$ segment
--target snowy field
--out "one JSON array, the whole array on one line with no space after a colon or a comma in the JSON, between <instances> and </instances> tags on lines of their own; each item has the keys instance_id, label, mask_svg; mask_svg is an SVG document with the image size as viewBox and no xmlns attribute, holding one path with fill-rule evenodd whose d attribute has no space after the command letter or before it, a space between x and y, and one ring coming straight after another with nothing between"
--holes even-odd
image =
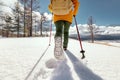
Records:
<instances>
[{"instance_id":1,"label":"snowy field","mask_svg":"<svg viewBox=\"0 0 120 80\"><path fill-rule=\"evenodd\" d=\"M83 47L86 52L85 51L86 58L83 60L79 59L81 58L79 43L77 40L70 39L69 44L68 51L64 52L66 57L67 58L62 61L57 61L54 57L53 50L54 52L54 39L52 38L51 46L48 47L49 42L49 38L1 38L0 41L0 80L120 80L120 43L115 43L109 42L110 45L103 44L102 42L98 44L99 43L92 43L84 42L83 40ZM42 55L44 52L45 54L36 66L32 72L31 71L35 65ZM30 71L31 73L29 76Z\"/></svg>"}]
</instances>

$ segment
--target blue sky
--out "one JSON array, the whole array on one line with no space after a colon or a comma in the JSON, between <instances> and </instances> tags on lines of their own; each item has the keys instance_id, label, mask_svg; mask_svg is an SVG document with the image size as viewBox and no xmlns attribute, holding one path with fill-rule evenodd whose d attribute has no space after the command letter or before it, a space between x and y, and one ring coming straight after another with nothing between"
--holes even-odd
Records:
<instances>
[{"instance_id":1,"label":"blue sky","mask_svg":"<svg viewBox=\"0 0 120 80\"><path fill-rule=\"evenodd\" d=\"M80 6L79 11L77 16L77 20L79 24L86 24L90 15L91 17L92 15L94 23L98 25L112 25L110 24L120 25L120 0L79 0L80 4ZM48 5L50 1L51 0L40 0L40 4L41 6L40 11L43 12L47 12L49 13L48 9Z\"/></svg>"}]
</instances>

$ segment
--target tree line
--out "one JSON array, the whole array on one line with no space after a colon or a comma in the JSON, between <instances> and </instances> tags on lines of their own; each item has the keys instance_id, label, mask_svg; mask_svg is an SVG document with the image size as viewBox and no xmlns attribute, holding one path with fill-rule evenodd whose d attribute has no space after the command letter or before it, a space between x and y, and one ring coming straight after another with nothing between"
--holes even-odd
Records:
<instances>
[{"instance_id":1,"label":"tree line","mask_svg":"<svg viewBox=\"0 0 120 80\"><path fill-rule=\"evenodd\" d=\"M19 1L15 2L15 7L10 9L12 10L12 14L4 13L0 12L1 15L0 16L2 22L0 24L1 27L0 30L1 33L0 34L3 36L10 37L8 36L26 37L37 36L37 32L39 35L39 36L43 36L43 31L45 32L46 30L46 33L49 29L49 25L50 21L48 21L46 15L45 17L44 13L40 13L40 16L36 15L35 12L40 12L40 3L39 1L41 0L17 0ZM5 6L4 4L0 3L0 5Z\"/></svg>"}]
</instances>

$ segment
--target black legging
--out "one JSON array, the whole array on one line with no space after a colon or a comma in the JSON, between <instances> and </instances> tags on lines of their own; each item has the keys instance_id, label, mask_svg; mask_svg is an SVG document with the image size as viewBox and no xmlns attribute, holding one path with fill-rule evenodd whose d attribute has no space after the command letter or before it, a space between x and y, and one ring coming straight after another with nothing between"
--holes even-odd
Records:
<instances>
[{"instance_id":1,"label":"black legging","mask_svg":"<svg viewBox=\"0 0 120 80\"><path fill-rule=\"evenodd\" d=\"M63 47L66 48L67 48L68 44L69 30L71 23L67 21L61 20L57 21L55 23L56 28L56 32L55 37L62 37L62 33L64 30L64 36ZM64 28L63 29L63 27L64 27Z\"/></svg>"}]
</instances>

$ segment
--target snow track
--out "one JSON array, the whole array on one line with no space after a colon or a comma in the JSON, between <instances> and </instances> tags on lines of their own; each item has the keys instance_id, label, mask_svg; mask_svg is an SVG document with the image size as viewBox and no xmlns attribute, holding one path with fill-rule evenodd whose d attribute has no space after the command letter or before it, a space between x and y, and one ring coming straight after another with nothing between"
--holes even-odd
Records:
<instances>
[{"instance_id":1,"label":"snow track","mask_svg":"<svg viewBox=\"0 0 120 80\"><path fill-rule=\"evenodd\" d=\"M48 49L46 53L37 66L31 75L28 80L120 80L120 68L119 70L120 64L119 62L120 58L120 48L116 47L108 46L99 44L95 44L84 42L83 43L83 47L85 48L86 54L85 52L86 58L85 60L81 60L81 55L79 46L79 42L75 40L70 39L69 44L68 50L65 53L66 58L62 61L57 61L54 57L54 53L53 55L54 49L54 38L51 39L53 39L51 45ZM31 70L36 63L39 58L45 50L48 45L49 39L47 38L3 38L5 39L0 39L0 80L24 80Z\"/></svg>"}]
</instances>

